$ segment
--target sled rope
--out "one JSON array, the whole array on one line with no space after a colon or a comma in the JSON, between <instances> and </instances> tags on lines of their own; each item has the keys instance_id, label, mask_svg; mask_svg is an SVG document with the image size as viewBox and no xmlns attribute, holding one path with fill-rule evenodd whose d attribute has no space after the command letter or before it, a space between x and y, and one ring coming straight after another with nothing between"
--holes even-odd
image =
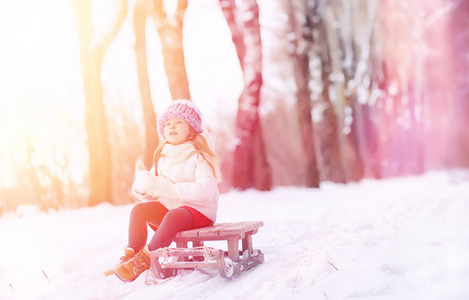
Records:
<instances>
[{"instance_id":1,"label":"sled rope","mask_svg":"<svg viewBox=\"0 0 469 300\"><path fill-rule=\"evenodd\" d=\"M145 280L144 281L146 285L156 285L158 283L156 279L152 276L154 276L151 270L148 270L145 276Z\"/></svg>"},{"instance_id":2,"label":"sled rope","mask_svg":"<svg viewBox=\"0 0 469 300\"><path fill-rule=\"evenodd\" d=\"M173 256L172 250L186 250L183 248L174 248L176 249L169 248L165 247L167 248L161 248L160 250L161 256L159 256L163 258L163 264L172 264L169 261L170 256ZM206 246L202 246L204 247L200 247L192 248L192 250L203 250L203 254L205 263L208 263L213 256L214 256L213 252L213 248Z\"/></svg>"},{"instance_id":3,"label":"sled rope","mask_svg":"<svg viewBox=\"0 0 469 300\"><path fill-rule=\"evenodd\" d=\"M205 263L207 264L209 261L212 255L211 256L211 252L209 248L210 247L205 246L203 247L204 249L204 255Z\"/></svg>"},{"instance_id":4,"label":"sled rope","mask_svg":"<svg viewBox=\"0 0 469 300\"><path fill-rule=\"evenodd\" d=\"M162 250L163 254L162 252L163 262L166 263L167 263L169 259L168 250L168 248L163 248Z\"/></svg>"}]
</instances>

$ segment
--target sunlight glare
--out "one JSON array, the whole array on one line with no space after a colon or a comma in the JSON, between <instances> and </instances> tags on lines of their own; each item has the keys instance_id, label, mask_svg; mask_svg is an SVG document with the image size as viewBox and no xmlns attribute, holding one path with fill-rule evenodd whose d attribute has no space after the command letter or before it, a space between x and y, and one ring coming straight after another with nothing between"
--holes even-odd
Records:
<instances>
[{"instance_id":1,"label":"sunlight glare","mask_svg":"<svg viewBox=\"0 0 469 300\"><path fill-rule=\"evenodd\" d=\"M0 49L0 122L0 186L9 186L16 182L13 174L29 155L27 149L32 144L35 156L30 158L38 165L50 165L50 153L64 155L63 139L71 137L67 129L73 125L81 122L81 98L73 95L79 88L79 64L78 49L70 1L56 0L37 1L33 0L14 0L0 3L0 42L5 46Z\"/></svg>"}]
</instances>

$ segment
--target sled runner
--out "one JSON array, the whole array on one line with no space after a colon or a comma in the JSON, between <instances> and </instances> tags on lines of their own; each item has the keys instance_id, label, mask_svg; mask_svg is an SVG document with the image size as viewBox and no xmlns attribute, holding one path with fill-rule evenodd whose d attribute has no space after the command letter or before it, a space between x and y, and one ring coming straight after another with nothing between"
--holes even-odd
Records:
<instances>
[{"instance_id":1,"label":"sled runner","mask_svg":"<svg viewBox=\"0 0 469 300\"><path fill-rule=\"evenodd\" d=\"M221 276L225 278L230 278L259 264L264 261L264 256L260 251L253 248L252 236L257 233L259 227L263 226L263 221L255 221L251 222L227 223L216 224L212 226L203 228L179 232L174 240L176 243L176 248L163 248L150 252L151 264L150 272L158 279L164 279L175 275L178 269L213 268L217 268ZM205 241L227 241L227 251L219 249L204 246ZM192 247L188 247L188 242L192 242ZM242 249L240 249L240 240Z\"/></svg>"}]
</instances>

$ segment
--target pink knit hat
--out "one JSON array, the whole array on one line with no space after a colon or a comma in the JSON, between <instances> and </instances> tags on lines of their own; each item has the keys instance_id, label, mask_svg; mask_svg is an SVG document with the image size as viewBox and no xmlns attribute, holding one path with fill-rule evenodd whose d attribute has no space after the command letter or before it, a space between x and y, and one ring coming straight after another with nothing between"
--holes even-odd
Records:
<instances>
[{"instance_id":1,"label":"pink knit hat","mask_svg":"<svg viewBox=\"0 0 469 300\"><path fill-rule=\"evenodd\" d=\"M167 121L172 118L178 118L184 120L192 126L197 133L201 133L203 131L201 127L202 122L201 117L202 115L200 111L191 101L185 100L177 100L172 102L169 106L158 119L158 128L161 136L164 136L164 126Z\"/></svg>"}]
</instances>

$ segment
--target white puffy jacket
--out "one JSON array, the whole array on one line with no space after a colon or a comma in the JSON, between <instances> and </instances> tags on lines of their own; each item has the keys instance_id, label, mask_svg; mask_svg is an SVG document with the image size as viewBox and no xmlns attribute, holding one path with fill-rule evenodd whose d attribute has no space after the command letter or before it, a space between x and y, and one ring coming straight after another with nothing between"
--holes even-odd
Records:
<instances>
[{"instance_id":1,"label":"white puffy jacket","mask_svg":"<svg viewBox=\"0 0 469 300\"><path fill-rule=\"evenodd\" d=\"M219 180L215 177L211 168L207 162L198 158L196 153L186 159L172 164L167 157L161 156L158 163L158 176L155 177L154 165L149 172L144 171L147 178L149 173L153 176L148 180L139 180L138 172L136 172L136 180L132 189L135 196L142 201L156 200L162 204L169 210L183 206L188 206L195 209L214 222L216 221L219 195L218 184ZM137 186L143 186L143 190L147 191L147 197L136 192ZM149 198L149 194L155 196L153 199Z\"/></svg>"},{"instance_id":2,"label":"white puffy jacket","mask_svg":"<svg viewBox=\"0 0 469 300\"><path fill-rule=\"evenodd\" d=\"M164 177L174 184L177 199L172 199L159 196L158 201L162 203L166 208L171 209L183 206L188 206L197 210L215 223L217 214L219 193L218 186L218 179L214 177L211 167L204 161L198 159L197 154L194 154L186 160L172 165L166 157L161 157L158 163L158 175ZM154 166L150 172L154 174Z\"/></svg>"}]
</instances>

